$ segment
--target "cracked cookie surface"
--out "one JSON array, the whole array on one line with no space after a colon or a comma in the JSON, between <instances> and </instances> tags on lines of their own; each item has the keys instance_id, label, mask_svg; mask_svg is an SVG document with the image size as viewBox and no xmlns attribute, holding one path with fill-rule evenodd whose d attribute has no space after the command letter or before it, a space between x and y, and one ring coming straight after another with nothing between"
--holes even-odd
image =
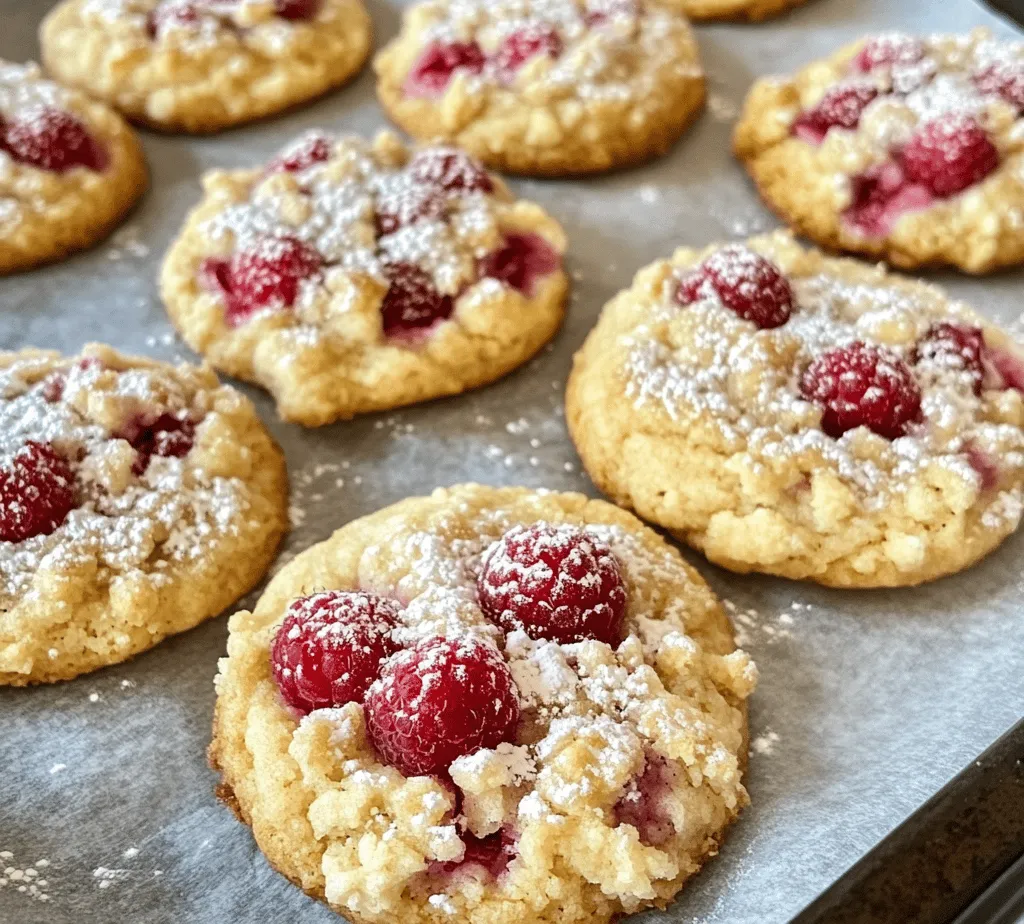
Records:
<instances>
[{"instance_id":1,"label":"cracked cookie surface","mask_svg":"<svg viewBox=\"0 0 1024 924\"><path fill-rule=\"evenodd\" d=\"M892 32L862 39L788 77L761 79L750 90L734 134L734 147L767 204L791 226L821 246L882 258L903 269L946 264L977 274L1022 262L1024 253L1024 43L994 40L984 29L965 35L911 36Z\"/></svg>"},{"instance_id":2,"label":"cracked cookie surface","mask_svg":"<svg viewBox=\"0 0 1024 924\"><path fill-rule=\"evenodd\" d=\"M372 41L371 22L361 0L64 0L45 18L39 34L46 69L66 83L110 104L131 119L166 131L209 132L269 116L307 101L341 85L357 73L369 55Z\"/></svg>"},{"instance_id":3,"label":"cracked cookie surface","mask_svg":"<svg viewBox=\"0 0 1024 924\"><path fill-rule=\"evenodd\" d=\"M246 398L220 383L209 370L125 356L95 343L74 358L32 349L0 356L0 685L21 685L67 679L124 660L219 613L249 590L269 567L286 526L287 488L283 457Z\"/></svg>"},{"instance_id":4,"label":"cracked cookie surface","mask_svg":"<svg viewBox=\"0 0 1024 924\"><path fill-rule=\"evenodd\" d=\"M28 269L91 246L109 234L144 193L149 180L141 144L123 120L104 105L46 79L35 64L19 65L0 60L0 275Z\"/></svg>"},{"instance_id":5,"label":"cracked cookie surface","mask_svg":"<svg viewBox=\"0 0 1024 924\"><path fill-rule=\"evenodd\" d=\"M567 240L560 226L536 204L514 199L506 186L460 150L435 145L409 150L388 132L371 142L314 131L298 138L264 168L207 174L204 196L165 259L160 289L171 318L188 343L223 371L265 387L275 398L281 417L310 426L461 392L493 381L531 358L556 333L564 314L568 282L561 263Z\"/></svg>"},{"instance_id":6,"label":"cracked cookie surface","mask_svg":"<svg viewBox=\"0 0 1024 924\"><path fill-rule=\"evenodd\" d=\"M735 649L731 626L707 585L676 551L629 513L580 495L465 485L410 499L349 524L290 563L272 582L254 610L233 616L227 658L221 661L211 758L222 774L221 794L248 825L271 863L296 884L357 924L434 924L457 919L496 924L608 922L621 914L664 905L716 850L726 828L748 800L740 779L747 746L745 702L757 679L749 656ZM518 629L486 615L477 598L480 580L572 608L599 613L599 597L622 589L621 620L614 645L587 638L569 644L552 640L536 622ZM369 620L391 640L382 663L342 661L352 638L368 639ZM378 675L363 704L347 682L353 670ZM345 679L332 700L301 701L294 693L331 690L327 674ZM476 697L454 696L454 688L481 690ZM590 581L595 568L614 584ZM395 761L423 773L404 775Z\"/></svg>"},{"instance_id":7,"label":"cracked cookie surface","mask_svg":"<svg viewBox=\"0 0 1024 924\"><path fill-rule=\"evenodd\" d=\"M695 39L685 19L660 5L632 0L430 0L406 11L399 36L377 55L378 96L392 120L415 137L427 140L438 138L460 145L494 169L533 175L588 174L647 161L666 152L697 114L704 99L705 85Z\"/></svg>"},{"instance_id":8,"label":"cracked cookie surface","mask_svg":"<svg viewBox=\"0 0 1024 924\"><path fill-rule=\"evenodd\" d=\"M610 302L575 360L566 398L569 430L591 478L611 498L675 534L724 567L851 587L912 585L961 570L996 548L1019 525L1024 479L1024 369L1018 348L1005 333L936 287L888 274L883 269L801 248L782 232L738 246L685 249L638 272L631 287Z\"/></svg>"}]
</instances>

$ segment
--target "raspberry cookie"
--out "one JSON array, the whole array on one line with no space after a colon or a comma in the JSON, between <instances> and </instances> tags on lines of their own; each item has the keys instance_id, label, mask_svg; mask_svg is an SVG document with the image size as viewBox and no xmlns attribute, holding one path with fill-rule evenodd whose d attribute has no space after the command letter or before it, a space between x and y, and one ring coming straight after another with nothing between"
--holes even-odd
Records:
<instances>
[{"instance_id":1,"label":"raspberry cookie","mask_svg":"<svg viewBox=\"0 0 1024 924\"><path fill-rule=\"evenodd\" d=\"M124 660L218 613L250 589L267 569L285 529L287 492L283 456L260 422L250 402L206 370L123 356L107 347L91 345L75 358L32 349L0 356L0 686L64 680Z\"/></svg>"},{"instance_id":2,"label":"raspberry cookie","mask_svg":"<svg viewBox=\"0 0 1024 924\"><path fill-rule=\"evenodd\" d=\"M761 79L751 90L735 133L735 148L770 207L796 229L821 245L882 258L903 268L948 264L976 274L1024 261L1024 236L1020 232L1024 187L1024 43L998 42L980 29L968 36L913 37L899 34L877 35L847 47L830 58L810 65L791 79Z\"/></svg>"},{"instance_id":3,"label":"raspberry cookie","mask_svg":"<svg viewBox=\"0 0 1024 924\"><path fill-rule=\"evenodd\" d=\"M569 430L591 477L609 496L699 549L714 562L738 572L757 571L836 586L867 587L913 585L961 570L993 550L1021 521L1024 474L1024 363L1008 336L934 286L887 274L882 268L802 249L782 232L743 244L678 252L638 272L632 287L610 302L576 359L566 395Z\"/></svg>"},{"instance_id":4,"label":"raspberry cookie","mask_svg":"<svg viewBox=\"0 0 1024 924\"><path fill-rule=\"evenodd\" d=\"M376 59L379 99L394 121L415 137L428 140L440 137L461 146L495 169L534 175L586 174L642 162L667 152L699 110L704 98L704 81L695 40L685 19L655 3L633 0L430 0L412 7L405 15L401 33Z\"/></svg>"},{"instance_id":5,"label":"raspberry cookie","mask_svg":"<svg viewBox=\"0 0 1024 924\"><path fill-rule=\"evenodd\" d=\"M345 83L360 70L369 53L372 41L370 20L361 0L64 0L44 19L40 36L45 67L65 83L78 87L114 106L132 119L160 129L190 132L209 132L268 116L305 102Z\"/></svg>"},{"instance_id":6,"label":"raspberry cookie","mask_svg":"<svg viewBox=\"0 0 1024 924\"><path fill-rule=\"evenodd\" d=\"M311 426L451 394L492 382L529 359L555 334L563 316L568 282L561 263L566 240L560 226L534 204L515 200L503 183L458 149L433 146L410 152L393 136L384 132L372 142L314 132L298 139L263 168L208 174L203 202L194 210L164 263L161 288L168 312L188 343L227 373L260 384L272 393L283 418Z\"/></svg>"},{"instance_id":7,"label":"raspberry cookie","mask_svg":"<svg viewBox=\"0 0 1024 924\"><path fill-rule=\"evenodd\" d=\"M272 582L253 612L232 617L227 658L221 662L211 761L222 773L221 795L247 824L272 864L308 893L324 900L355 924L605 922L652 905L663 907L716 851L726 829L749 799L741 782L746 742L746 700L757 679L749 656L735 649L730 625L714 595L678 552L627 512L578 495L467 485L408 500L351 523L289 564Z\"/></svg>"},{"instance_id":8,"label":"raspberry cookie","mask_svg":"<svg viewBox=\"0 0 1024 924\"><path fill-rule=\"evenodd\" d=\"M0 276L52 261L96 243L112 231L145 191L149 179L140 143L122 119L106 107L43 78L37 65L16 65L0 60Z\"/></svg>"}]
</instances>

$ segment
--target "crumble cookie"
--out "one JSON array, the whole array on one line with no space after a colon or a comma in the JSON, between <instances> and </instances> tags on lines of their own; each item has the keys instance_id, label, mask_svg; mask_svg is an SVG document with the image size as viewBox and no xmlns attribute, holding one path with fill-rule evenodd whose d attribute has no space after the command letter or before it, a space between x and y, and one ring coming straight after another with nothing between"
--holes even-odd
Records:
<instances>
[{"instance_id":1,"label":"crumble cookie","mask_svg":"<svg viewBox=\"0 0 1024 924\"><path fill-rule=\"evenodd\" d=\"M38 350L0 353L0 686L64 680L126 659L222 611L252 587L268 567L285 530L287 490L283 457L245 397L219 383L211 371L122 355L105 346L91 344L76 358Z\"/></svg>"},{"instance_id":2,"label":"crumble cookie","mask_svg":"<svg viewBox=\"0 0 1024 924\"><path fill-rule=\"evenodd\" d=\"M534 203L515 200L505 185L460 150L435 145L409 151L392 134L382 133L371 143L352 136L338 138L315 130L299 138L264 168L207 174L204 197L166 257L160 287L170 316L186 341L217 367L270 390L283 418L310 426L461 392L493 381L528 360L555 334L563 318L568 284L561 262L566 243L562 228Z\"/></svg>"},{"instance_id":3,"label":"crumble cookie","mask_svg":"<svg viewBox=\"0 0 1024 924\"><path fill-rule=\"evenodd\" d=\"M354 522L291 562L271 583L253 613L240 612L231 619L227 658L220 665L211 760L224 777L219 792L248 825L273 866L356 924L435 924L457 920L493 924L609 922L621 914L666 904L717 849L726 828L749 799L740 779L746 750L746 700L757 679L749 656L735 649L731 627L709 588L677 551L628 513L579 495L466 485L408 500Z\"/></svg>"},{"instance_id":4,"label":"crumble cookie","mask_svg":"<svg viewBox=\"0 0 1024 924\"><path fill-rule=\"evenodd\" d=\"M755 22L772 17L803 4L807 0L661 0L669 8L677 8L688 18L695 21L740 20Z\"/></svg>"},{"instance_id":5,"label":"crumble cookie","mask_svg":"<svg viewBox=\"0 0 1024 924\"><path fill-rule=\"evenodd\" d=\"M43 78L37 65L14 65L0 59L0 276L61 258L96 243L112 231L146 190L148 174L142 149L132 130L112 110L77 93Z\"/></svg>"},{"instance_id":6,"label":"crumble cookie","mask_svg":"<svg viewBox=\"0 0 1024 924\"><path fill-rule=\"evenodd\" d=\"M976 274L1019 263L1024 254L1024 43L997 41L982 29L965 36L937 35L921 38L898 34L877 35L848 46L830 58L809 65L793 77L758 80L748 96L734 138L735 149L770 207L802 234L824 246L882 258L903 268L948 264Z\"/></svg>"},{"instance_id":7,"label":"crumble cookie","mask_svg":"<svg viewBox=\"0 0 1024 924\"><path fill-rule=\"evenodd\" d=\"M534 175L589 174L648 160L665 153L699 111L706 92L696 42L685 19L655 3L630 0L429 0L406 11L401 32L375 59L379 98L394 122L421 140L439 138L458 144L495 169Z\"/></svg>"},{"instance_id":8,"label":"crumble cookie","mask_svg":"<svg viewBox=\"0 0 1024 924\"><path fill-rule=\"evenodd\" d=\"M1007 335L935 287L886 273L884 269L803 249L782 232L742 244L678 252L638 272L632 286L612 300L576 358L566 394L569 431L594 482L615 500L700 550L715 563L739 572L757 571L836 586L861 587L913 585L961 570L993 550L1020 523L1024 469L1024 363Z\"/></svg>"},{"instance_id":9,"label":"crumble cookie","mask_svg":"<svg viewBox=\"0 0 1024 924\"><path fill-rule=\"evenodd\" d=\"M361 0L64 0L44 19L40 35L44 64L61 81L78 87L114 106L132 119L159 129L192 132L209 132L268 116L312 99L348 81L362 68L372 46L371 22Z\"/></svg>"}]
</instances>

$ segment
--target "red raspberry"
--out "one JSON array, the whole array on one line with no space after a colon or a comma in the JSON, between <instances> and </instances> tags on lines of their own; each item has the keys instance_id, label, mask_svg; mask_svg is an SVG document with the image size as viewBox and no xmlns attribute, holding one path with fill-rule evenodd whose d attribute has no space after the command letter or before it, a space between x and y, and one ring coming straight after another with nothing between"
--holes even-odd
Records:
<instances>
[{"instance_id":1,"label":"red raspberry","mask_svg":"<svg viewBox=\"0 0 1024 924\"><path fill-rule=\"evenodd\" d=\"M446 775L453 760L514 739L520 712L517 691L511 674L499 651L492 645L474 638L452 639L434 636L395 656L385 665L381 677L370 688L365 701L367 730L380 757L406 775Z\"/></svg>"},{"instance_id":2,"label":"red raspberry","mask_svg":"<svg viewBox=\"0 0 1024 924\"><path fill-rule=\"evenodd\" d=\"M0 468L0 540L7 542L20 542L38 535L48 535L58 528L75 506L75 478L69 463L51 444L29 441Z\"/></svg>"},{"instance_id":3,"label":"red raspberry","mask_svg":"<svg viewBox=\"0 0 1024 924\"><path fill-rule=\"evenodd\" d=\"M613 808L616 824L628 824L637 829L641 842L648 846L660 847L667 843L677 832L664 804L664 797L671 793L672 772L666 758L655 754L648 754L642 773L628 784L625 793Z\"/></svg>"},{"instance_id":4,"label":"red raspberry","mask_svg":"<svg viewBox=\"0 0 1024 924\"><path fill-rule=\"evenodd\" d=\"M623 637L622 625L626 608L626 591L618 564L611 550L605 543L575 526L540 523L530 526L517 526L508 531L488 554L477 582L479 604L487 618L508 632L521 629L534 639L548 639L564 644L594 639L616 647Z\"/></svg>"},{"instance_id":5,"label":"red raspberry","mask_svg":"<svg viewBox=\"0 0 1024 924\"><path fill-rule=\"evenodd\" d=\"M275 0L275 14L283 19L294 21L311 19L317 14L322 0Z\"/></svg>"},{"instance_id":6,"label":"red raspberry","mask_svg":"<svg viewBox=\"0 0 1024 924\"><path fill-rule=\"evenodd\" d=\"M901 166L893 161L872 167L864 173L851 178L851 204L842 217L861 234L874 237L883 237L889 233L901 215L928 207L934 200L932 193L921 184L909 182Z\"/></svg>"},{"instance_id":7,"label":"red raspberry","mask_svg":"<svg viewBox=\"0 0 1024 924\"><path fill-rule=\"evenodd\" d=\"M450 317L454 310L454 301L452 297L441 293L436 289L429 274L414 264L401 262L389 264L385 269L391 284L384 298L381 308L385 336L394 337L421 332Z\"/></svg>"},{"instance_id":8,"label":"red raspberry","mask_svg":"<svg viewBox=\"0 0 1024 924\"><path fill-rule=\"evenodd\" d=\"M103 170L108 162L106 152L92 136L82 121L65 111L51 107L40 107L7 123L0 122L0 148L16 161L44 170L59 173L79 166L97 172Z\"/></svg>"},{"instance_id":9,"label":"red raspberry","mask_svg":"<svg viewBox=\"0 0 1024 924\"><path fill-rule=\"evenodd\" d=\"M499 73L510 79L528 60L540 55L545 55L556 59L562 52L564 45L560 35L554 27L543 24L538 24L508 35L495 53L494 64Z\"/></svg>"},{"instance_id":10,"label":"red raspberry","mask_svg":"<svg viewBox=\"0 0 1024 924\"><path fill-rule=\"evenodd\" d=\"M724 305L742 318L751 321L763 330L778 327L787 322L794 306L794 296L790 284L778 267L766 258L742 245L729 245L714 252L699 265L680 279L674 296L680 304L687 305L704 298L716 296Z\"/></svg>"},{"instance_id":11,"label":"red raspberry","mask_svg":"<svg viewBox=\"0 0 1024 924\"><path fill-rule=\"evenodd\" d=\"M472 74L480 74L486 61L483 51L476 42L456 42L448 44L434 43L427 47L408 75L405 85L405 91L409 96L426 97L442 96L456 70L465 70Z\"/></svg>"},{"instance_id":12,"label":"red raspberry","mask_svg":"<svg viewBox=\"0 0 1024 924\"><path fill-rule=\"evenodd\" d=\"M919 418L921 399L920 389L912 371L896 353L884 347L868 345L859 341L828 351L813 361L803 375L800 383L803 396L823 407L822 429L834 439L861 425L882 436L893 439L904 435L909 424Z\"/></svg>"},{"instance_id":13,"label":"red raspberry","mask_svg":"<svg viewBox=\"0 0 1024 924\"><path fill-rule=\"evenodd\" d=\"M879 69L890 68L896 65L913 65L925 56L924 44L918 39L897 33L890 33L869 38L854 58L852 66L855 71L866 73Z\"/></svg>"},{"instance_id":14,"label":"red raspberry","mask_svg":"<svg viewBox=\"0 0 1024 924\"><path fill-rule=\"evenodd\" d=\"M175 27L190 27L195 25L199 22L202 0L170 0L160 4L149 13L146 25L148 34L151 39L161 38L165 32Z\"/></svg>"},{"instance_id":15,"label":"red raspberry","mask_svg":"<svg viewBox=\"0 0 1024 924\"><path fill-rule=\"evenodd\" d=\"M164 412L154 418L140 418L131 422L117 434L121 438L127 440L139 454L133 466L133 472L137 475L144 474L153 455L168 458L182 458L191 450L194 442L196 423L185 414L180 415Z\"/></svg>"},{"instance_id":16,"label":"red raspberry","mask_svg":"<svg viewBox=\"0 0 1024 924\"><path fill-rule=\"evenodd\" d=\"M387 598L362 592L327 591L301 598L291 603L271 646L271 671L285 701L301 713L362 701L371 684L380 676L382 663L399 649L392 636L400 621L400 604Z\"/></svg>"},{"instance_id":17,"label":"red raspberry","mask_svg":"<svg viewBox=\"0 0 1024 924\"><path fill-rule=\"evenodd\" d=\"M904 172L910 180L920 183L937 196L946 197L960 192L980 181L999 166L999 152L973 116L951 115L927 123L917 131L900 153L900 159Z\"/></svg>"},{"instance_id":18,"label":"red raspberry","mask_svg":"<svg viewBox=\"0 0 1024 924\"><path fill-rule=\"evenodd\" d=\"M812 144L819 145L831 128L854 129L859 123L863 111L881 93L876 86L852 83L834 87L828 91L814 108L802 112L795 120L791 130L794 135Z\"/></svg>"},{"instance_id":19,"label":"red raspberry","mask_svg":"<svg viewBox=\"0 0 1024 924\"><path fill-rule=\"evenodd\" d=\"M981 396L985 371L983 362L984 338L982 330L977 327L945 322L932 326L916 346L913 359L915 363L927 362L945 370L959 371L966 374L976 395Z\"/></svg>"},{"instance_id":20,"label":"red raspberry","mask_svg":"<svg viewBox=\"0 0 1024 924\"><path fill-rule=\"evenodd\" d=\"M459 149L444 147L430 147L416 151L407 168L415 181L439 188L447 192L477 192L491 193L494 188L493 182L480 163Z\"/></svg>"},{"instance_id":21,"label":"red raspberry","mask_svg":"<svg viewBox=\"0 0 1024 924\"><path fill-rule=\"evenodd\" d=\"M1000 96L1020 113L1024 113L1024 62L1000 62L989 65L977 72L973 77L974 84L983 93Z\"/></svg>"},{"instance_id":22,"label":"red raspberry","mask_svg":"<svg viewBox=\"0 0 1024 924\"><path fill-rule=\"evenodd\" d=\"M375 218L377 236L385 236L422 220L442 218L445 214L446 202L440 191L417 182L410 177L405 177L409 182L394 186L377 196Z\"/></svg>"},{"instance_id":23,"label":"red raspberry","mask_svg":"<svg viewBox=\"0 0 1024 924\"><path fill-rule=\"evenodd\" d=\"M332 152L332 139L323 132L313 130L292 143L267 165L267 173L286 172L298 173L329 159Z\"/></svg>"},{"instance_id":24,"label":"red raspberry","mask_svg":"<svg viewBox=\"0 0 1024 924\"><path fill-rule=\"evenodd\" d=\"M501 248L488 255L480 261L479 270L482 276L494 278L529 297L534 293L537 281L541 278L557 271L561 266L561 256L545 239L534 233L507 233Z\"/></svg>"},{"instance_id":25,"label":"red raspberry","mask_svg":"<svg viewBox=\"0 0 1024 924\"><path fill-rule=\"evenodd\" d=\"M1011 388L1020 392L1024 393L1024 362L1015 351L1005 348L987 348L985 352L985 358L991 364L997 380L1002 388Z\"/></svg>"},{"instance_id":26,"label":"red raspberry","mask_svg":"<svg viewBox=\"0 0 1024 924\"><path fill-rule=\"evenodd\" d=\"M506 870L508 865L515 856L517 839L513 830L509 828L504 828L481 839L468 832L462 833L461 838L465 845L465 853L463 859L459 861L432 863L429 872L432 876L449 876L468 867L478 867L486 871L492 879L498 879Z\"/></svg>"},{"instance_id":27,"label":"red raspberry","mask_svg":"<svg viewBox=\"0 0 1024 924\"><path fill-rule=\"evenodd\" d=\"M1000 481L1001 473L997 458L974 445L968 444L964 450L971 468L978 474L982 491L990 491L997 487Z\"/></svg>"}]
</instances>

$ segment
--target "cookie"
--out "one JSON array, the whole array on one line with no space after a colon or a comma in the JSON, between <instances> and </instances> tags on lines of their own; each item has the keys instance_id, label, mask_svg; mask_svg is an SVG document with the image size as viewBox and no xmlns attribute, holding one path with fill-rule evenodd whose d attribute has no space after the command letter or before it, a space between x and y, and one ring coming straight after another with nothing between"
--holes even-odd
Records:
<instances>
[{"instance_id":1,"label":"cookie","mask_svg":"<svg viewBox=\"0 0 1024 924\"><path fill-rule=\"evenodd\" d=\"M120 117L101 104L43 78L37 65L17 65L0 60L0 275L16 272L58 259L96 243L111 232L143 194L149 181L143 150L134 134Z\"/></svg>"},{"instance_id":2,"label":"cookie","mask_svg":"<svg viewBox=\"0 0 1024 924\"><path fill-rule=\"evenodd\" d=\"M803 4L807 0L662 0L670 8L676 8L691 20L699 21L736 20L756 22L772 17Z\"/></svg>"},{"instance_id":3,"label":"cookie","mask_svg":"<svg viewBox=\"0 0 1024 924\"><path fill-rule=\"evenodd\" d=\"M1024 473L1024 360L1006 334L934 286L888 274L884 269L803 249L781 232L742 243L696 251L684 248L638 272L632 286L610 302L574 362L566 396L569 430L591 478L608 496L703 552L713 562L738 572L755 571L841 587L911 586L964 569L997 547L1020 524Z\"/></svg>"},{"instance_id":4,"label":"cookie","mask_svg":"<svg viewBox=\"0 0 1024 924\"><path fill-rule=\"evenodd\" d=\"M663 907L716 851L726 828L748 800L741 779L746 740L745 702L757 679L749 656L735 649L731 627L713 593L675 549L625 511L580 495L466 485L405 501L349 524L284 567L254 609L231 617L227 659L221 660L211 761L223 777L220 793L251 828L260 848L279 872L356 924L434 924L458 920L505 924L605 922L652 905Z\"/></svg>"},{"instance_id":5,"label":"cookie","mask_svg":"<svg viewBox=\"0 0 1024 924\"><path fill-rule=\"evenodd\" d=\"M947 264L977 274L1024 261L1024 237L1020 231L1024 192L1024 43L997 41L982 29L965 36L937 35L921 38L899 34L876 35L848 46L829 58L809 65L793 77L759 80L749 93L735 133L734 147L767 204L795 229L823 247L881 258L904 269Z\"/></svg>"},{"instance_id":6,"label":"cookie","mask_svg":"<svg viewBox=\"0 0 1024 924\"><path fill-rule=\"evenodd\" d=\"M686 19L654 3L622 0L429 0L406 11L400 35L376 57L379 99L391 118L414 137L426 140L441 138L464 148L494 169L529 175L589 174L646 161L665 153L700 110L706 88L695 40Z\"/></svg>"},{"instance_id":7,"label":"cookie","mask_svg":"<svg viewBox=\"0 0 1024 924\"><path fill-rule=\"evenodd\" d=\"M124 660L220 612L254 586L271 563L286 525L287 488L283 457L247 399L204 369L125 356L95 343L73 358L35 349L0 353L0 686L60 681Z\"/></svg>"},{"instance_id":8,"label":"cookie","mask_svg":"<svg viewBox=\"0 0 1024 924\"><path fill-rule=\"evenodd\" d=\"M157 129L197 133L210 132L269 116L306 102L350 80L363 66L372 45L371 22L361 0L63 0L45 19L39 32L45 67L62 82L80 88L120 110L131 119Z\"/></svg>"},{"instance_id":9,"label":"cookie","mask_svg":"<svg viewBox=\"0 0 1024 924\"><path fill-rule=\"evenodd\" d=\"M491 382L528 360L554 335L563 317L568 284L561 262L566 243L562 228L535 204L515 200L505 185L460 150L435 145L409 151L392 135L383 132L371 143L352 136L340 138L316 131L298 138L265 167L209 174L204 180L205 194L166 257L161 280L162 296L172 319L186 341L218 368L268 389L284 419L311 426L456 393Z\"/></svg>"}]
</instances>

